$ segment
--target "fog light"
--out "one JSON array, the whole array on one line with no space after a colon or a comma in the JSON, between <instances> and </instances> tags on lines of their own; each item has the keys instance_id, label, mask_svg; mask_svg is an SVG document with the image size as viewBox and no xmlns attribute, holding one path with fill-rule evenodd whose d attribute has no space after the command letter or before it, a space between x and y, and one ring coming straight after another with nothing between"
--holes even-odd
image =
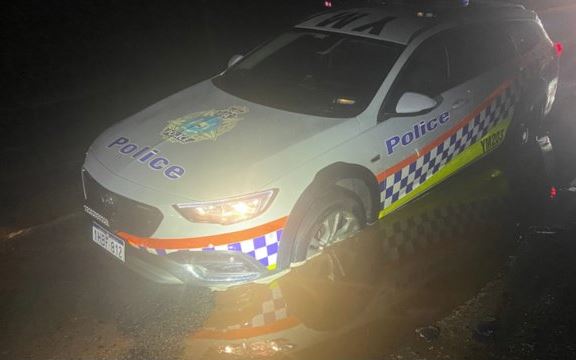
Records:
<instances>
[{"instance_id":1,"label":"fog light","mask_svg":"<svg viewBox=\"0 0 576 360\"><path fill-rule=\"evenodd\" d=\"M228 283L249 281L257 279L261 276L261 266L252 262L243 255L236 253L224 251L213 251L209 252L202 252L192 257L189 263L184 265L187 271L197 278L203 281L215 283Z\"/></svg>"}]
</instances>

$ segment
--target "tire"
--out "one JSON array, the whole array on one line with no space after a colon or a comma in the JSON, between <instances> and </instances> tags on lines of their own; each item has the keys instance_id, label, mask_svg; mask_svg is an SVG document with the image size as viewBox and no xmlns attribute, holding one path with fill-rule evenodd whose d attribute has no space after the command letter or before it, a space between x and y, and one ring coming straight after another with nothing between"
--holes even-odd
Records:
<instances>
[{"instance_id":1,"label":"tire","mask_svg":"<svg viewBox=\"0 0 576 360\"><path fill-rule=\"evenodd\" d=\"M544 104L540 103L531 108L529 112L516 116L509 130L510 136L506 149L506 156L505 170L511 190L511 195L516 208L516 212L519 218L517 222L528 222L536 220L535 216L541 216L549 206L550 189L554 183L555 174L552 153L542 147L538 138L542 133L542 125L544 114Z\"/></svg>"},{"instance_id":2,"label":"tire","mask_svg":"<svg viewBox=\"0 0 576 360\"><path fill-rule=\"evenodd\" d=\"M330 246L351 236L366 225L366 219L365 212L360 200L357 195L350 191L340 187L334 186L313 200L301 223L296 232L295 240L295 246L293 254L293 262L301 262L309 259L319 254L325 248Z\"/></svg>"},{"instance_id":3,"label":"tire","mask_svg":"<svg viewBox=\"0 0 576 360\"><path fill-rule=\"evenodd\" d=\"M544 114L544 103L539 103L528 109L525 105L519 105L520 112L515 115L508 131L507 140L507 150L511 152L520 151L536 146L536 137L542 133L542 126Z\"/></svg>"},{"instance_id":4,"label":"tire","mask_svg":"<svg viewBox=\"0 0 576 360\"><path fill-rule=\"evenodd\" d=\"M540 106L536 105L530 108L525 105L520 105L519 110L514 117L507 132L503 148L504 161L505 170L512 184L523 183L537 173L536 169L541 165L541 155L537 140L537 129L541 119Z\"/></svg>"}]
</instances>

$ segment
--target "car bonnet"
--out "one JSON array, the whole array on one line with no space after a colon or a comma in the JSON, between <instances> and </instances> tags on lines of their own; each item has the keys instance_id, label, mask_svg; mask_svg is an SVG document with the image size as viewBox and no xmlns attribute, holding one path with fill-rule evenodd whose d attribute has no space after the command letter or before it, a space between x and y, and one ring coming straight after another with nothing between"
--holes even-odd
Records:
<instances>
[{"instance_id":1,"label":"car bonnet","mask_svg":"<svg viewBox=\"0 0 576 360\"><path fill-rule=\"evenodd\" d=\"M251 103L221 91L209 81L205 81L161 101L106 130L91 146L88 153L112 173L138 184L195 200L205 200L254 191L271 180L280 176L279 171L289 171L281 165L291 167L316 155L313 151L291 153L287 149L321 133L325 130L346 122L346 119L326 118L287 112ZM329 142L338 140L331 136L322 135L322 144L317 151L330 146Z\"/></svg>"}]
</instances>

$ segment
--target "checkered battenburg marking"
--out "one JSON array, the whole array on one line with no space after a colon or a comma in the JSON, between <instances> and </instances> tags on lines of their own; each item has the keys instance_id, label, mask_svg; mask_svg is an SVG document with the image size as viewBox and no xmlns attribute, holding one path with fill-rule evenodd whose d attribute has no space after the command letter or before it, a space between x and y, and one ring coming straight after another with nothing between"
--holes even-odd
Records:
<instances>
[{"instance_id":1,"label":"checkered battenburg marking","mask_svg":"<svg viewBox=\"0 0 576 360\"><path fill-rule=\"evenodd\" d=\"M414 162L387 177L380 185L382 207L386 208L406 195L422 184L456 156L483 137L500 121L508 117L513 109L516 102L516 96L514 86L510 86L503 93L498 96L484 109L478 115L439 145L420 157Z\"/></svg>"},{"instance_id":2,"label":"checkered battenburg marking","mask_svg":"<svg viewBox=\"0 0 576 360\"><path fill-rule=\"evenodd\" d=\"M214 246L202 248L190 249L156 249L141 247L140 248L155 255L164 255L180 251L234 251L243 253L254 258L269 269L274 269L277 263L279 243L282 235L282 229L259 237L235 243Z\"/></svg>"},{"instance_id":3,"label":"checkered battenburg marking","mask_svg":"<svg viewBox=\"0 0 576 360\"><path fill-rule=\"evenodd\" d=\"M208 251L213 251L224 250L241 252L255 258L258 261L263 265L267 267L275 266L277 262L279 243L282 234L282 230L278 230L278 231L270 233L260 237L231 244L209 247L197 250Z\"/></svg>"}]
</instances>

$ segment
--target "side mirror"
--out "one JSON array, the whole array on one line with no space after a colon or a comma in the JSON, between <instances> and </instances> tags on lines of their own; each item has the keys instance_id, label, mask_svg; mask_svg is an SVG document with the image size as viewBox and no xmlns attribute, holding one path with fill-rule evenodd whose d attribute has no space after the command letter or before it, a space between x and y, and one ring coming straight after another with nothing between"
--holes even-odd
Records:
<instances>
[{"instance_id":1,"label":"side mirror","mask_svg":"<svg viewBox=\"0 0 576 360\"><path fill-rule=\"evenodd\" d=\"M438 102L428 96L422 94L411 92L405 92L400 98L397 104L396 109L396 113L401 114L406 114L417 113L422 111L429 110L437 106Z\"/></svg>"},{"instance_id":2,"label":"side mirror","mask_svg":"<svg viewBox=\"0 0 576 360\"><path fill-rule=\"evenodd\" d=\"M237 55L233 55L228 62L228 68L232 67L234 65L244 58L244 56L239 54L235 54Z\"/></svg>"}]
</instances>

